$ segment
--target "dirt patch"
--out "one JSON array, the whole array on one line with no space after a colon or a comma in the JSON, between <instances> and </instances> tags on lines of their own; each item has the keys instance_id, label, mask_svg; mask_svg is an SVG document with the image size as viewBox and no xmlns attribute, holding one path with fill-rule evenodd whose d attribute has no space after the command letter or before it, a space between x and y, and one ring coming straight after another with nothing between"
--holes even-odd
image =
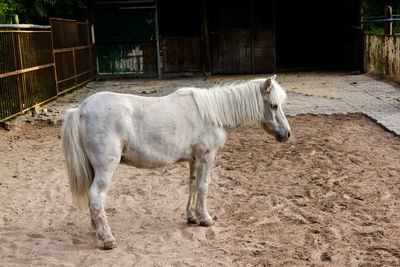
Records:
<instances>
[{"instance_id":1,"label":"dirt patch","mask_svg":"<svg viewBox=\"0 0 400 267\"><path fill-rule=\"evenodd\" d=\"M292 139L284 144L279 144L257 127L239 128L229 136L226 146L220 152L214 165L208 201L211 215L217 218L214 226L206 228L186 224L185 208L188 195L188 166L184 163L153 170L142 170L120 164L110 189L106 204L109 221L119 246L111 251L102 251L100 242L96 241L87 212L80 213L73 208L61 153L60 128L55 126L25 125L10 132L0 131L0 263L13 264L84 266L95 265L179 266L186 265L297 265L330 263L336 265L400 265L400 166L400 138L383 130L363 115L314 116L307 115L288 118L292 128Z\"/></svg>"}]
</instances>

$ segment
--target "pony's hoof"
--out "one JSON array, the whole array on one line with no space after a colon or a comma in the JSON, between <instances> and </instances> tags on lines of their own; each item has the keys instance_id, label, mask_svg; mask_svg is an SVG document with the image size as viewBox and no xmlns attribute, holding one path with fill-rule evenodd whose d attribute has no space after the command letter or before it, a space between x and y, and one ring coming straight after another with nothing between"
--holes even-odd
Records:
<instances>
[{"instance_id":1,"label":"pony's hoof","mask_svg":"<svg viewBox=\"0 0 400 267\"><path fill-rule=\"evenodd\" d=\"M197 218L195 217L191 217L187 219L189 224L198 224L199 222Z\"/></svg>"},{"instance_id":2,"label":"pony's hoof","mask_svg":"<svg viewBox=\"0 0 400 267\"><path fill-rule=\"evenodd\" d=\"M109 250L117 247L117 244L115 240L109 240L111 241L105 240L104 239L103 244L105 250Z\"/></svg>"},{"instance_id":3,"label":"pony's hoof","mask_svg":"<svg viewBox=\"0 0 400 267\"><path fill-rule=\"evenodd\" d=\"M200 225L204 227L209 227L213 225L213 221L210 217L209 219L201 220L200 221Z\"/></svg>"}]
</instances>

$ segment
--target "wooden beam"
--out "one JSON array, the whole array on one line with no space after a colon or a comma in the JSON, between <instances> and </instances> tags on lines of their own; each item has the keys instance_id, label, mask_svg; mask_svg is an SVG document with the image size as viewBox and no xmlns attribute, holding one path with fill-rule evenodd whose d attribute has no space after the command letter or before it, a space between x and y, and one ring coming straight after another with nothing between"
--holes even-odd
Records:
<instances>
[{"instance_id":1,"label":"wooden beam","mask_svg":"<svg viewBox=\"0 0 400 267\"><path fill-rule=\"evenodd\" d=\"M53 53L58 53L69 52L79 50L90 48L94 47L92 46L94 45L88 45L84 46L79 46L66 48L56 49L52 50L55 52Z\"/></svg>"},{"instance_id":2,"label":"wooden beam","mask_svg":"<svg viewBox=\"0 0 400 267\"><path fill-rule=\"evenodd\" d=\"M62 83L69 80L75 79L76 82L76 78L88 73L89 73L94 70L97 70L94 68L92 68L84 72L80 73L76 75L74 75L59 81L57 81L57 84Z\"/></svg>"},{"instance_id":3,"label":"wooden beam","mask_svg":"<svg viewBox=\"0 0 400 267\"><path fill-rule=\"evenodd\" d=\"M15 75L24 73L29 72L36 70L52 67L54 66L54 63L50 63L48 64L42 65L29 68L27 68L11 72L0 74L0 78L2 78Z\"/></svg>"}]
</instances>

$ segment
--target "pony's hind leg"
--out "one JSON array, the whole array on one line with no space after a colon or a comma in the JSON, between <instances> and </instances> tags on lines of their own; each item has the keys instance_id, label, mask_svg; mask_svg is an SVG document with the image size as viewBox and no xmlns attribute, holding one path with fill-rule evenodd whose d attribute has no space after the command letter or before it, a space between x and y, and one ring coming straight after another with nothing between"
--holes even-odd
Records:
<instances>
[{"instance_id":1,"label":"pony's hind leg","mask_svg":"<svg viewBox=\"0 0 400 267\"><path fill-rule=\"evenodd\" d=\"M107 193L108 188L115 170L119 163L119 158L116 156L112 157L107 157L107 164L103 165L98 165L94 166L95 176L89 192L90 205L90 210L91 218L96 230L96 235L98 239L102 241L105 249L111 249L116 247L115 239L108 224L104 207L105 200Z\"/></svg>"},{"instance_id":2,"label":"pony's hind leg","mask_svg":"<svg viewBox=\"0 0 400 267\"><path fill-rule=\"evenodd\" d=\"M198 223L198 221L195 208L197 199L197 188L196 179L197 173L194 162L190 162L190 167L189 188L189 198L186 211L187 213L187 217L188 223L192 223L193 224Z\"/></svg>"}]
</instances>

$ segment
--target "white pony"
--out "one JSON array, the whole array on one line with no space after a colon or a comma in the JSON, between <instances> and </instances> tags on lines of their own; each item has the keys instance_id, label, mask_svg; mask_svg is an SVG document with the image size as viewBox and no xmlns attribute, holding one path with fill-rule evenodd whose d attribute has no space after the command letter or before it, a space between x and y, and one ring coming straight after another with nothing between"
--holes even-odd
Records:
<instances>
[{"instance_id":1,"label":"white pony","mask_svg":"<svg viewBox=\"0 0 400 267\"><path fill-rule=\"evenodd\" d=\"M110 249L116 247L115 239L107 222L104 206L107 191L116 168L121 161L139 168L153 168L181 161L188 161L190 165L189 196L187 207L187 218L189 223L199 223L203 226L211 226L213 221L207 211L206 200L211 169L216 153L224 144L229 130L243 124L261 124L266 131L275 136L278 141L286 141L290 136L290 128L281 106L286 97L286 93L276 81L275 76L265 79L259 79L218 86L209 89L183 88L169 95L161 97L145 97L107 92L96 93L87 98L80 106L67 111L62 129L62 139L68 174L70 187L74 201L80 207L89 207L93 226L95 227L97 238L101 240L105 249Z\"/></svg>"}]
</instances>

